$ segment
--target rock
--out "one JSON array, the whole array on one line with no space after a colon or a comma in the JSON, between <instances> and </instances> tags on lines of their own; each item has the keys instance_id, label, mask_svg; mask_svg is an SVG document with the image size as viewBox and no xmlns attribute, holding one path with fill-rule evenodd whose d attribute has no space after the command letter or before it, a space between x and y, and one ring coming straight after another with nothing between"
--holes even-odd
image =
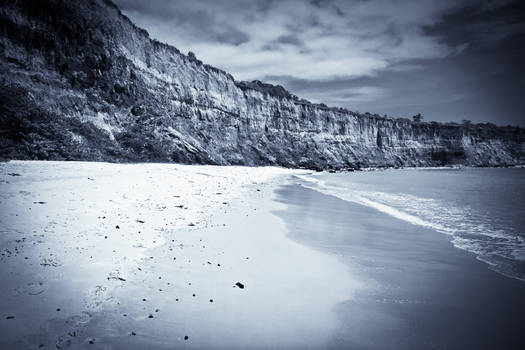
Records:
<instances>
[{"instance_id":1,"label":"rock","mask_svg":"<svg viewBox=\"0 0 525 350\"><path fill-rule=\"evenodd\" d=\"M184 336L184 340L188 340L190 338L187 336L188 335Z\"/></svg>"},{"instance_id":2,"label":"rock","mask_svg":"<svg viewBox=\"0 0 525 350\"><path fill-rule=\"evenodd\" d=\"M14 316L7 316L6 319L8 320L13 319L16 317Z\"/></svg>"},{"instance_id":3,"label":"rock","mask_svg":"<svg viewBox=\"0 0 525 350\"><path fill-rule=\"evenodd\" d=\"M17 176L21 176L21 174L15 173L8 173L7 175L16 177Z\"/></svg>"},{"instance_id":4,"label":"rock","mask_svg":"<svg viewBox=\"0 0 525 350\"><path fill-rule=\"evenodd\" d=\"M176 48L153 41L145 32L116 10L113 2L104 0L82 1L39 0L38 11L28 11L23 1L2 1L2 10L5 15L3 47L16 49L0 58L3 67L10 67L16 62L32 62L2 71L2 88L0 92L0 114L9 116L9 123L3 123L0 144L10 146L0 148L0 159L59 159L125 161L153 161L218 164L273 165L321 170L382 166L420 166L453 164L484 165L519 164L524 154L525 129L482 124L466 126L458 124L427 123L360 113L310 102L292 95L282 87L257 81L247 82L237 81L228 73L183 54ZM46 79L41 82L32 80L35 71ZM92 40L85 39L86 33L97 36ZM50 20L59 17L76 20Z\"/></svg>"},{"instance_id":5,"label":"rock","mask_svg":"<svg viewBox=\"0 0 525 350\"><path fill-rule=\"evenodd\" d=\"M118 275L119 272L117 271L115 272L110 272L109 277L108 275L107 280L115 280L126 281L126 279Z\"/></svg>"},{"instance_id":6,"label":"rock","mask_svg":"<svg viewBox=\"0 0 525 350\"><path fill-rule=\"evenodd\" d=\"M239 282L238 282L234 285L241 289L244 289L245 287L243 283Z\"/></svg>"}]
</instances>

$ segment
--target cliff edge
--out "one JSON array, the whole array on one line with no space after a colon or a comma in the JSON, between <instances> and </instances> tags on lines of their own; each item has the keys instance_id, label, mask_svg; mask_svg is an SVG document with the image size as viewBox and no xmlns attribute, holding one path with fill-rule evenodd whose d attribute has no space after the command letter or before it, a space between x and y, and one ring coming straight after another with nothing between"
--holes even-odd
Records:
<instances>
[{"instance_id":1,"label":"cliff edge","mask_svg":"<svg viewBox=\"0 0 525 350\"><path fill-rule=\"evenodd\" d=\"M137 27L109 0L70 1L58 0L25 0L21 1L0 1L0 68L1 72L0 107L0 157L4 159L45 159L123 161L148 161L216 164L272 165L321 169L340 169L367 166L434 166L456 164L480 166L525 164L525 130L517 127L500 127L490 124L463 125L419 122L358 113L308 102L291 94L283 88L259 82L237 82L230 74L201 62L193 55L184 55L175 48L151 39L146 31Z\"/></svg>"}]
</instances>

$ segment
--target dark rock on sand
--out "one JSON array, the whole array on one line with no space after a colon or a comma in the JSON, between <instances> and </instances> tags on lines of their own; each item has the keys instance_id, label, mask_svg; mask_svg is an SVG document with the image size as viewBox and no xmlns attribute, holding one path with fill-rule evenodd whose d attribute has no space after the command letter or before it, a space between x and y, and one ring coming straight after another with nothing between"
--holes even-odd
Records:
<instances>
[{"instance_id":1,"label":"dark rock on sand","mask_svg":"<svg viewBox=\"0 0 525 350\"><path fill-rule=\"evenodd\" d=\"M238 282L234 285L241 289L245 289L243 288L245 287L243 283L239 282Z\"/></svg>"}]
</instances>

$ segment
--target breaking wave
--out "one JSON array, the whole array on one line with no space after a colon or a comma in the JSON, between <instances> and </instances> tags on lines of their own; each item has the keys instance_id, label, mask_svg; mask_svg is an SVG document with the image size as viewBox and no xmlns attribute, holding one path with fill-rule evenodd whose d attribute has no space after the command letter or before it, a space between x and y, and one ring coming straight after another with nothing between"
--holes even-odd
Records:
<instances>
[{"instance_id":1,"label":"breaking wave","mask_svg":"<svg viewBox=\"0 0 525 350\"><path fill-rule=\"evenodd\" d=\"M434 230L452 237L452 242L455 247L474 253L478 259L488 264L492 270L507 276L525 281L525 243L522 232L517 232L511 228L500 225L495 225L491 218L478 213L467 207L455 207L438 199L424 198L408 194L358 190L345 187L330 185L314 176L306 175L296 175L303 186L340 199L373 208L400 220L416 225Z\"/></svg>"}]
</instances>

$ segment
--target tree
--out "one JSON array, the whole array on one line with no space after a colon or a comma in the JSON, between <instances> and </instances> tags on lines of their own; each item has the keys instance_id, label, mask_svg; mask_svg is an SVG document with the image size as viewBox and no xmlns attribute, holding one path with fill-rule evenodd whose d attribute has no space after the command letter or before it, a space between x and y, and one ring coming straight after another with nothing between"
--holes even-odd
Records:
<instances>
[{"instance_id":1,"label":"tree","mask_svg":"<svg viewBox=\"0 0 525 350\"><path fill-rule=\"evenodd\" d=\"M192 62L194 62L200 65L202 65L202 61L199 60L192 51L189 51L188 54L188 59Z\"/></svg>"},{"instance_id":2,"label":"tree","mask_svg":"<svg viewBox=\"0 0 525 350\"><path fill-rule=\"evenodd\" d=\"M422 113L419 113L417 114L412 117L413 121L418 123L420 122L425 118L420 114Z\"/></svg>"}]
</instances>

